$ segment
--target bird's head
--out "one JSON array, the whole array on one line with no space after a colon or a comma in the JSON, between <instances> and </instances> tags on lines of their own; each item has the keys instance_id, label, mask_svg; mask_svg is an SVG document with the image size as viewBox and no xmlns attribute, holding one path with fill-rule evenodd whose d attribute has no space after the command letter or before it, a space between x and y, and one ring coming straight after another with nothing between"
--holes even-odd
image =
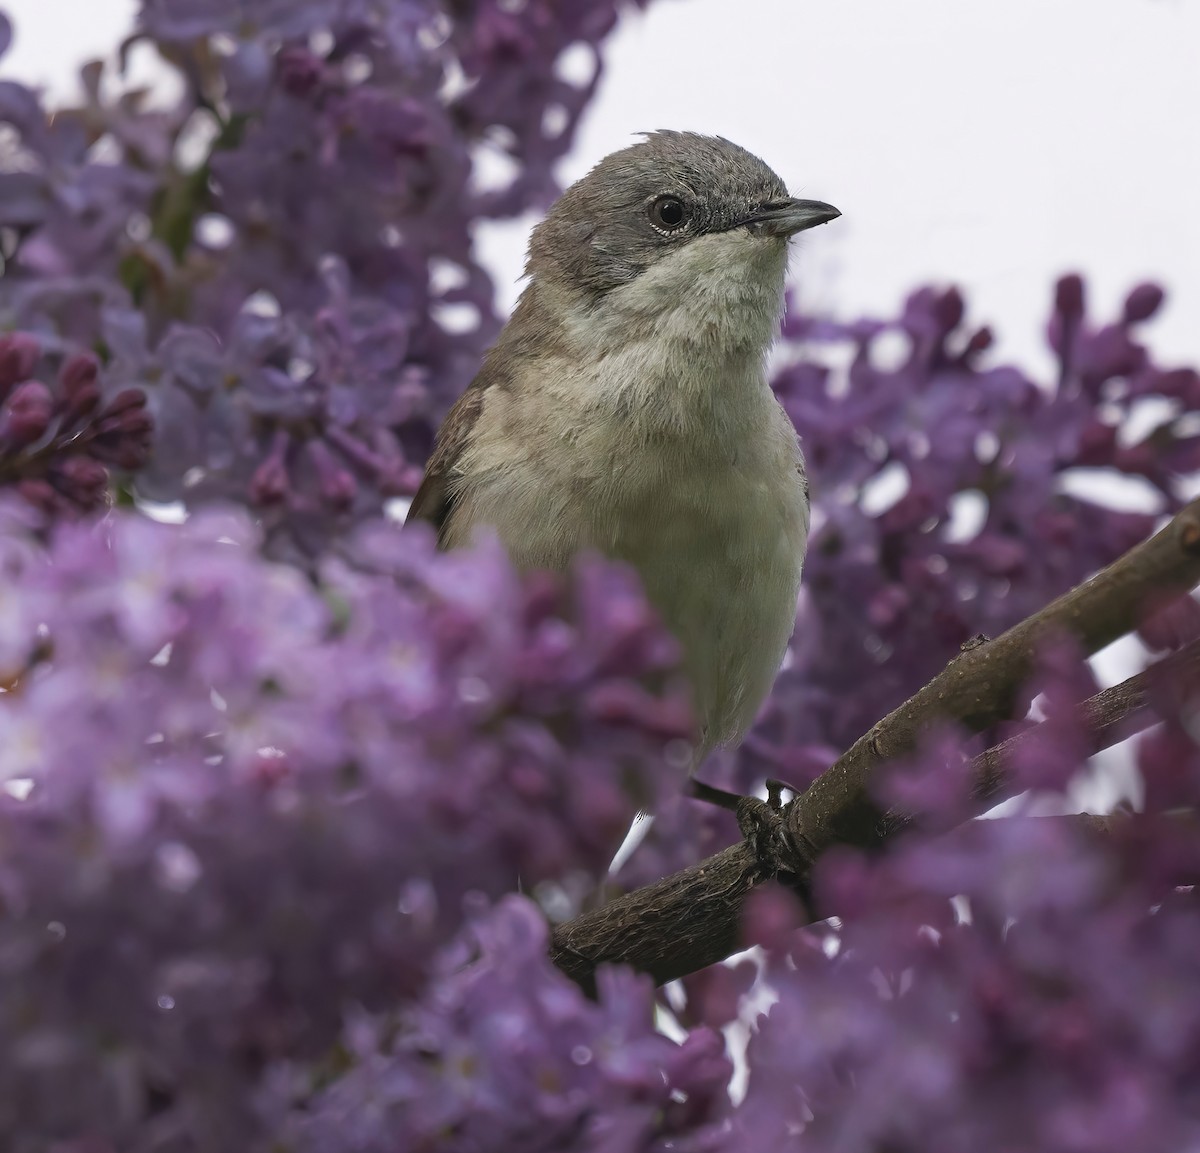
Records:
<instances>
[{"instance_id":1,"label":"bird's head","mask_svg":"<svg viewBox=\"0 0 1200 1153\"><path fill-rule=\"evenodd\" d=\"M780 298L789 237L841 215L827 202L790 198L783 182L761 159L725 139L686 132L658 131L629 147L608 156L562 195L532 234L527 271L533 279L552 283L583 307L637 314L677 307L688 298L718 297L736 306L739 296Z\"/></svg>"}]
</instances>

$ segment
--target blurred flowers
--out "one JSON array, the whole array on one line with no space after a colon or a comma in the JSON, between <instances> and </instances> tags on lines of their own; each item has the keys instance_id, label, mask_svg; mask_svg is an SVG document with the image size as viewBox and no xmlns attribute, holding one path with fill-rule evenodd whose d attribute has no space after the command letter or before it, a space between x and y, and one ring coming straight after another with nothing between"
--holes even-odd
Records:
<instances>
[{"instance_id":1,"label":"blurred flowers","mask_svg":"<svg viewBox=\"0 0 1200 1153\"><path fill-rule=\"evenodd\" d=\"M0 779L33 783L26 797L0 804L0 865L5 907L0 922L0 1035L10 1057L0 1075L0 1133L12 1149L21 1130L67 1134L97 1126L121 1147L133 1147L149 1096L166 1095L176 1125L198 1112L234 1141L249 1100L238 1070L321 1056L334 1044L346 1005L381 1012L419 992L435 951L456 931L466 902L549 881L580 893L593 889L636 812L679 786L662 761L664 747L687 732L687 706L677 690L627 692L631 678L669 685L674 654L628 575L595 562L581 566L574 587L521 588L499 546L447 557L421 534L396 548L394 527L361 539L362 569L333 564L320 592L297 570L260 561L258 535L243 516L211 513L168 527L126 512L99 524L62 525L45 551L30 544L16 517L0 543L7 578L0 594L0 664L9 690L0 697Z\"/></svg>"}]
</instances>

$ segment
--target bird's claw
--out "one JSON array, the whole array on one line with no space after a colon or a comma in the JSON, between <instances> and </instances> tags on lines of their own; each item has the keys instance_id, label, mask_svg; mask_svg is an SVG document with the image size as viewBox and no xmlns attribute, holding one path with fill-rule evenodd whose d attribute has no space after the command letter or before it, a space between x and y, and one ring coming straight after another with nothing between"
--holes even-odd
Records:
<instances>
[{"instance_id":1,"label":"bird's claw","mask_svg":"<svg viewBox=\"0 0 1200 1153\"><path fill-rule=\"evenodd\" d=\"M779 795L769 790L769 801L749 796L742 798L734 810L742 836L753 852L756 860L762 869L771 876L790 871L795 867L789 847L790 843Z\"/></svg>"},{"instance_id":2,"label":"bird's claw","mask_svg":"<svg viewBox=\"0 0 1200 1153\"><path fill-rule=\"evenodd\" d=\"M726 809L734 814L744 840L752 848L757 864L770 876L795 872L797 868L797 855L788 829L783 800L784 791L796 792L793 786L777 779L768 779L765 783L767 799L728 792L692 779L689 783L689 796Z\"/></svg>"}]
</instances>

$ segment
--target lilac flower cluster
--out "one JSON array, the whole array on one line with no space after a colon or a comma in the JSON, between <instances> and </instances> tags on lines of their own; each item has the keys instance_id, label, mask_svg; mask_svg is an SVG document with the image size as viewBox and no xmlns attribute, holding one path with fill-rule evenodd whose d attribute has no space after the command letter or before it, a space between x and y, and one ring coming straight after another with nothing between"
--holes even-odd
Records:
<instances>
[{"instance_id":1,"label":"lilac flower cluster","mask_svg":"<svg viewBox=\"0 0 1200 1153\"><path fill-rule=\"evenodd\" d=\"M1080 819L1019 816L972 822L939 837L908 837L881 859L834 853L818 867L817 901L840 914L837 924L795 932L797 911L782 894L765 895L749 917L749 932L766 947L763 978L779 999L757 1025L749 1042L747 1097L731 1115L730 1147L820 1151L1005 1149L1119 1151L1135 1148L1155 1153L1190 1148L1200 1140L1200 1008L1196 997L1194 952L1200 947L1200 845L1193 816L1200 796L1200 756L1181 724L1196 713L1196 684L1175 695L1184 713L1160 700L1167 723L1140 746L1139 767L1145 779L1170 785L1148 788L1144 814L1114 818L1103 832L1089 831ZM1064 776L1073 758L1059 757Z\"/></svg>"},{"instance_id":2,"label":"lilac flower cluster","mask_svg":"<svg viewBox=\"0 0 1200 1153\"><path fill-rule=\"evenodd\" d=\"M794 313L785 321L783 358L773 386L802 435L815 507L797 623L786 662L756 727L736 754L714 758L703 772L705 779L745 792L776 776L803 788L876 721L925 684L976 634L997 635L1107 564L1151 532L1159 515L1176 510L1200 468L1195 412L1200 405L1200 372L1157 365L1136 332L1163 304L1163 290L1147 283L1132 290L1117 321L1103 325L1087 320L1083 280L1067 275L1058 284L1046 333L1058 367L1051 381L990 359L991 332L965 326L965 301L956 289L914 291L895 320L845 323ZM633 887L715 850L735 835L732 819L716 810L697 820L689 805L663 816L626 870L625 882ZM1072 478L1102 476L1140 483L1147 512L1123 512L1081 495ZM1197 634L1195 615L1175 612L1146 624L1153 648L1174 647Z\"/></svg>"},{"instance_id":3,"label":"lilac flower cluster","mask_svg":"<svg viewBox=\"0 0 1200 1153\"><path fill-rule=\"evenodd\" d=\"M838 939L808 940L783 952L772 975L782 999L751 1042L751 1089L734 1122L744 1147L819 1150L1010 1148L1166 1151L1191 1147L1200 1131L1200 1115L1194 1093L1196 1028L1190 1009L1188 952L1197 945L1197 917L1186 896L1169 895L1152 915L1123 893L1107 900L1099 877L1108 863L1054 830L1014 826L989 829L998 845L970 839L940 862L928 855L920 865L921 881L891 891L911 903L932 895L929 877L938 864L960 868L964 859L1026 864L1024 900L982 902L981 925L964 927L928 901L934 923L917 926L907 917L883 917ZM1047 892L1027 875L1029 861L1068 878ZM1157 993L1152 999L1126 997L1130 981L1146 981ZM1004 913L1021 926L1004 937ZM824 956L830 946L841 948L840 963ZM874 967L884 955L891 967L885 974Z\"/></svg>"},{"instance_id":4,"label":"lilac flower cluster","mask_svg":"<svg viewBox=\"0 0 1200 1153\"><path fill-rule=\"evenodd\" d=\"M91 511L102 506L110 497L110 467L127 473L141 467L149 454L152 422L145 410L145 396L139 389L123 389L105 399L96 359L84 353L60 358L45 356L38 341L24 333L0 338L0 486L11 487L51 518ZM62 362L57 374L47 371L54 358ZM39 376L57 380L56 388L46 384Z\"/></svg>"},{"instance_id":5,"label":"lilac flower cluster","mask_svg":"<svg viewBox=\"0 0 1200 1153\"><path fill-rule=\"evenodd\" d=\"M550 169L566 150L599 77L599 44L615 24L618 0L499 0L463 5L436 0L397 0L381 5L345 0L146 0L125 54L153 45L175 72L181 95L166 106L90 64L83 73L86 100L78 107L45 110L35 92L11 80L0 84L0 121L11 133L0 167L0 233L4 238L0 324L53 334L114 357L113 378L147 390L159 431L156 452L137 488L141 496L192 504L233 499L256 509L275 555L313 558L392 497L414 491L439 418L469 380L498 325L489 278L473 255L473 223L545 205L557 191Z\"/></svg>"},{"instance_id":6,"label":"lilac flower cluster","mask_svg":"<svg viewBox=\"0 0 1200 1153\"><path fill-rule=\"evenodd\" d=\"M1088 322L1081 279L1071 275L1058 282L1048 333L1058 364L1055 380L1044 381L1015 367L989 361L990 331L964 327L964 300L956 290L917 290L894 322L839 324L795 315L785 329L791 359L775 376L776 391L802 434L817 511L805 569L805 589L789 664L737 770L742 780L781 775L802 784L878 719L935 675L971 636L998 634L1111 561L1151 532L1158 516L1181 506L1185 479L1200 471L1200 439L1187 419L1200 405L1200 375L1192 368L1166 369L1155 363L1136 332L1163 302L1162 289L1146 284L1131 291L1120 319L1106 325ZM1073 478L1102 475L1141 483L1146 512L1122 512L1082 495ZM831 351L848 354L849 367L841 372L828 366ZM1158 412L1158 419L1138 433L1142 415ZM879 508L874 493L887 493L888 505ZM889 361L884 344L899 345Z\"/></svg>"},{"instance_id":7,"label":"lilac flower cluster","mask_svg":"<svg viewBox=\"0 0 1200 1153\"><path fill-rule=\"evenodd\" d=\"M647 979L612 970L601 975L597 1004L586 999L546 960L547 936L544 918L524 901L510 897L439 961L438 991L418 1005L402 1030L388 1033L362 1014L347 1026L345 1044L355 1061L347 1074L315 1092L298 1079L279 1080L265 1097L288 1147L303 1153L348 1153L352 1150L418 1149L551 1151L573 1149L623 1151L718 1147L696 1141L722 1132L731 1065L718 1032L697 1027L678 1045L654 1029L653 992Z\"/></svg>"},{"instance_id":8,"label":"lilac flower cluster","mask_svg":"<svg viewBox=\"0 0 1200 1153\"><path fill-rule=\"evenodd\" d=\"M753 965L689 982L678 1043L658 1033L651 989L627 974L603 973L594 1003L548 965L544 911L508 892L517 880L548 909L567 913L594 889L633 810L662 804L687 718L670 679L673 654L625 572L592 561L568 585L518 582L496 545L471 554L437 554L429 537L383 527L360 533L315 587L293 568L264 562L245 516L209 513L169 527L123 512L96 524L62 524L45 546L32 537L27 505L0 505L0 776L14 785L0 807L0 1042L0 1139L6 1148L285 1150L307 1153L403 1149L647 1151L950 1149L1180 1149L1199 1135L1200 1012L1193 1003L1200 911L1189 885L1200 869L1194 824L1178 815L1200 803L1200 753L1190 735L1200 684L1174 679L1155 688L1163 724L1140 748L1147 811L1094 840L1066 821L1028 817L975 823L941 836L912 835L883 859L833 853L820 864L815 897L840 923L797 932L791 898L768 894L749 910L747 938L766 947L763 980L778 1000L751 1032L745 1099L730 1096L731 1059L720 1031L737 1016ZM1074 704L1093 688L1077 662L1055 649L1040 674L1057 754L1045 771L1046 743L1020 766L1023 781L1058 788L1085 760ZM941 787L908 804L947 816L963 790ZM906 767L945 778L962 764L952 756Z\"/></svg>"},{"instance_id":9,"label":"lilac flower cluster","mask_svg":"<svg viewBox=\"0 0 1200 1153\"><path fill-rule=\"evenodd\" d=\"M689 725L684 696L670 672L676 656L627 574L596 562L581 566L569 586L521 587L498 546L446 557L427 539L387 529L356 539L360 568L331 565L320 591L295 569L261 562L258 537L243 516L199 514L184 526L162 526L128 513L97 524L62 525L44 550L27 533L28 510L6 504L0 543L0 780L25 784L0 804L0 1045L0 1145L17 1151L48 1139L88 1136L117 1148L250 1148L257 1092L289 1067L315 1078L334 1056L345 1014L397 1011L422 989L434 957L470 909L521 884L563 914L594 889L635 813L677 786L682 772L664 768Z\"/></svg>"}]
</instances>

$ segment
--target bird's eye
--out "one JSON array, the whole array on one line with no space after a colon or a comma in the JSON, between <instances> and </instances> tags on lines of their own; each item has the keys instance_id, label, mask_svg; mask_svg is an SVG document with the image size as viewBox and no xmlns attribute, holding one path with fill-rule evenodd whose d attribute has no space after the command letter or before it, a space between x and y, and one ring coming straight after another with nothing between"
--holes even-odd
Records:
<instances>
[{"instance_id":1,"label":"bird's eye","mask_svg":"<svg viewBox=\"0 0 1200 1153\"><path fill-rule=\"evenodd\" d=\"M686 222L687 213L684 203L676 196L662 196L654 200L649 209L650 220L655 227L663 231L672 231L678 229Z\"/></svg>"}]
</instances>

